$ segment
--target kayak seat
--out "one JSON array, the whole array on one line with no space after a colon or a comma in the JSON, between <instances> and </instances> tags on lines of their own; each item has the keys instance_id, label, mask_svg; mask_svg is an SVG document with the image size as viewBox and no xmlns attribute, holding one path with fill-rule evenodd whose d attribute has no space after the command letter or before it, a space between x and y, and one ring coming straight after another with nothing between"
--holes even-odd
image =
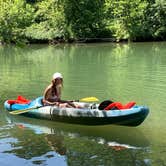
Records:
<instances>
[{"instance_id":1,"label":"kayak seat","mask_svg":"<svg viewBox=\"0 0 166 166\"><path fill-rule=\"evenodd\" d=\"M14 104L28 104L32 101L30 100L29 100L22 96L18 96L16 100L10 100L6 101L9 102L7 103L11 105Z\"/></svg>"},{"instance_id":2,"label":"kayak seat","mask_svg":"<svg viewBox=\"0 0 166 166\"><path fill-rule=\"evenodd\" d=\"M119 109L119 110L128 109L132 108L136 103L137 102L132 101L128 103L124 105L123 105L119 102L114 102L110 104L105 108L104 109L104 110L108 110Z\"/></svg>"},{"instance_id":3,"label":"kayak seat","mask_svg":"<svg viewBox=\"0 0 166 166\"><path fill-rule=\"evenodd\" d=\"M102 102L101 102L98 107L99 110L103 110L108 106L114 102L110 100L106 100Z\"/></svg>"},{"instance_id":4,"label":"kayak seat","mask_svg":"<svg viewBox=\"0 0 166 166\"><path fill-rule=\"evenodd\" d=\"M132 101L123 106L123 109L129 109L133 107L136 103L137 102Z\"/></svg>"}]
</instances>

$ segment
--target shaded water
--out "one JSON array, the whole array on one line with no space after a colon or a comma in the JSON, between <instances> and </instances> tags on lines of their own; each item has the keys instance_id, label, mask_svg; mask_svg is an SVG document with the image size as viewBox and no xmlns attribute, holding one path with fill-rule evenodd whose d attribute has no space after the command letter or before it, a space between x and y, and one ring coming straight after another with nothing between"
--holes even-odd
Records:
<instances>
[{"instance_id":1,"label":"shaded water","mask_svg":"<svg viewBox=\"0 0 166 166\"><path fill-rule=\"evenodd\" d=\"M162 166L166 165L166 136L165 125L166 115L165 108L166 104L165 100L166 96L166 42L159 43L143 43L121 44L89 44L49 46L45 45L36 45L19 48L13 46L9 47L0 47L0 165L72 165L76 166L79 165L104 165L108 166L113 165L123 166L130 165L145 165L149 166L153 165ZM136 101L138 105L147 105L150 109L150 113L144 123L137 127L132 128L128 127L108 125L109 126L84 126L52 122L27 118L19 116L11 116L3 109L3 104L6 99L15 99L19 94L31 99L42 95L45 88L50 82L52 74L57 71L63 73L64 77L63 99L78 99L90 96L96 96L102 101L110 98L115 101L120 101L124 103L132 100Z\"/></svg>"}]
</instances>

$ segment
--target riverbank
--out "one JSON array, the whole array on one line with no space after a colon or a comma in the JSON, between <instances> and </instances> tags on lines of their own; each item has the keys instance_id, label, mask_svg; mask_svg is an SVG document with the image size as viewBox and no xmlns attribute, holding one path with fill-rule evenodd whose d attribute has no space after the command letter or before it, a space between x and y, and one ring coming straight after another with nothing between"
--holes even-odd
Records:
<instances>
[{"instance_id":1,"label":"riverbank","mask_svg":"<svg viewBox=\"0 0 166 166\"><path fill-rule=\"evenodd\" d=\"M145 40L132 41L125 39L127 40L122 40L118 41L114 38L89 38L73 39L69 39L67 40L60 38L53 40L31 40L27 42L20 42L16 43L14 42L10 43L0 42L0 45L9 45L7 44L21 45L42 44L54 45L59 44L73 44L86 43L84 44L93 43L129 43L133 42L131 43L147 42L165 42L166 40L157 39L151 40L153 39Z\"/></svg>"}]
</instances>

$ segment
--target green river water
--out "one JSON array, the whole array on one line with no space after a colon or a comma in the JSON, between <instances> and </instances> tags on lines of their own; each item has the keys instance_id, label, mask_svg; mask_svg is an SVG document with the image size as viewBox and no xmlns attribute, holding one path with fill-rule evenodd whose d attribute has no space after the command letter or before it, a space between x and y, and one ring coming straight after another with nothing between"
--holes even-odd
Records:
<instances>
[{"instance_id":1,"label":"green river water","mask_svg":"<svg viewBox=\"0 0 166 166\"><path fill-rule=\"evenodd\" d=\"M60 166L166 166L166 128L165 130L166 119L166 42L159 42L153 43L148 43L112 44L109 43L95 44L55 45L57 46L39 45L32 45L21 48L14 46L0 46L0 166L16 166L20 165L31 166L39 165ZM52 75L56 71L61 72L64 77L64 83L62 99L78 99L86 97L94 96L98 98L102 101L108 99L115 101L119 101L125 104L130 101L135 101L139 105L147 105L150 109L150 113L143 123L137 127L128 127L111 125L101 126L88 126L68 124L28 118L20 116L13 116L8 114L3 105L4 101L8 99L15 99L19 94L29 99L32 99L42 95L45 88L51 81Z\"/></svg>"}]
</instances>

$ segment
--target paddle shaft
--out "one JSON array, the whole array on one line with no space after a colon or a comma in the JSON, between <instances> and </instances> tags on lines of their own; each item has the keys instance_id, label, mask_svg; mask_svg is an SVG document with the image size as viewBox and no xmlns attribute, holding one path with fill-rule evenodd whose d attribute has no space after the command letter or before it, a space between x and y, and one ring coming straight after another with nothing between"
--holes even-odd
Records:
<instances>
[{"instance_id":1,"label":"paddle shaft","mask_svg":"<svg viewBox=\"0 0 166 166\"><path fill-rule=\"evenodd\" d=\"M25 113L30 111L36 109L43 107L46 107L44 106L39 106L37 107L32 107L27 109L19 110L10 111L9 113L15 115Z\"/></svg>"}]
</instances>

